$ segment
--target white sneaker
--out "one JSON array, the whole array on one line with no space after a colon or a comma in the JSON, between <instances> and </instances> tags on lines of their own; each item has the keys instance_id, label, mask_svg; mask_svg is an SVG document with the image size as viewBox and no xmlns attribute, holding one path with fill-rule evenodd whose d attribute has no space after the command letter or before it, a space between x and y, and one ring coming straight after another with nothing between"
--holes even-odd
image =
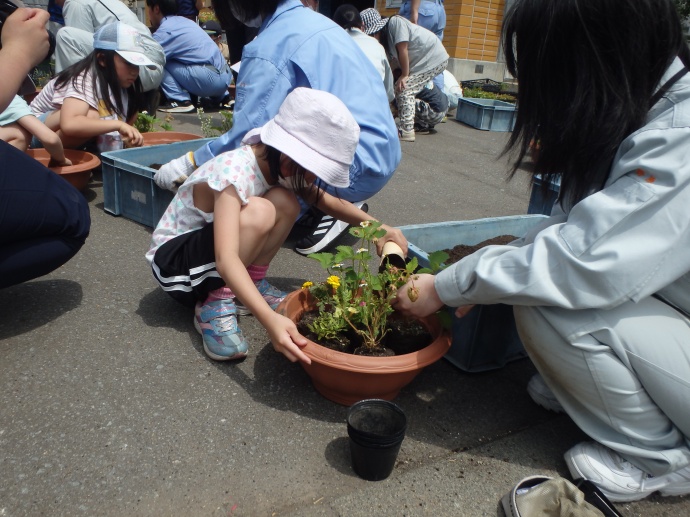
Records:
<instances>
[{"instance_id":1,"label":"white sneaker","mask_svg":"<svg viewBox=\"0 0 690 517\"><path fill-rule=\"evenodd\" d=\"M565 460L573 479L583 478L592 482L613 502L628 502L642 499L659 490L662 496L677 496L690 494L690 466L665 475L653 477L636 467L612 450L596 442L585 442L575 446L565 453Z\"/></svg>"},{"instance_id":2,"label":"white sneaker","mask_svg":"<svg viewBox=\"0 0 690 517\"><path fill-rule=\"evenodd\" d=\"M565 413L564 409L551 390L546 384L540 374L535 374L530 380L527 387L527 391L532 400L538 405L548 410L558 413Z\"/></svg>"}]
</instances>

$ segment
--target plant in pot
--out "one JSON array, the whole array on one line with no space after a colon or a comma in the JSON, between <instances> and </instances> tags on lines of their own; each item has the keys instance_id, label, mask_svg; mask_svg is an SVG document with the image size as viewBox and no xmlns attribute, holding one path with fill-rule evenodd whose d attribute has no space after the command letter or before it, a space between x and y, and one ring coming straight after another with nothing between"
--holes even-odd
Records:
<instances>
[{"instance_id":1,"label":"plant in pot","mask_svg":"<svg viewBox=\"0 0 690 517\"><path fill-rule=\"evenodd\" d=\"M303 365L318 391L330 400L347 405L369 398L391 399L425 367L441 358L450 346L450 336L438 313L419 321L407 320L395 312L391 304L399 288L417 273L434 271L448 255L443 252L434 253L430 269L419 270L416 257L408 262L397 263L384 257L378 270L373 267L370 246L385 233L378 221L365 221L358 227L350 228L350 234L359 239L359 247L338 246L335 253L316 253L308 256L318 261L328 274L326 280L320 283L306 282L300 290L290 293L277 310L299 324L304 317L309 322L299 326L308 329L307 337L313 337L302 351L312 359L312 365ZM400 339L402 331L413 334L413 340L424 340L413 350L391 351L397 346L391 338ZM417 294L413 286L404 294L415 300Z\"/></svg>"}]
</instances>

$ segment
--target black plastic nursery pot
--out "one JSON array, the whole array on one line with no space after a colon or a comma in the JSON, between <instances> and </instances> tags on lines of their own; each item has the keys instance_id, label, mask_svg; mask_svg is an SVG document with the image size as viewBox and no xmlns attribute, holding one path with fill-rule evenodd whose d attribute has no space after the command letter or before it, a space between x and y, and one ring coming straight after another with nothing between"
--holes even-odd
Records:
<instances>
[{"instance_id":1,"label":"black plastic nursery pot","mask_svg":"<svg viewBox=\"0 0 690 517\"><path fill-rule=\"evenodd\" d=\"M353 470L358 476L366 480L375 481L385 479L391 474L407 429L407 418L402 409L392 402L381 399L366 399L352 405L348 411L347 418L347 424Z\"/></svg>"}]
</instances>

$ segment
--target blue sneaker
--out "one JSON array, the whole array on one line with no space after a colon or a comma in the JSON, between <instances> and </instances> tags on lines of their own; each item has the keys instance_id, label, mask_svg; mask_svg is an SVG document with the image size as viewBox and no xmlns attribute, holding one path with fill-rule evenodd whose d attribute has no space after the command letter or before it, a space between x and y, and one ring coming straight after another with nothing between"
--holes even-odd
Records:
<instances>
[{"instance_id":1,"label":"blue sneaker","mask_svg":"<svg viewBox=\"0 0 690 517\"><path fill-rule=\"evenodd\" d=\"M240 359L246 357L248 349L248 344L237 324L237 307L232 299L226 299L203 304L199 301L196 305L194 323L196 330L202 335L204 349L207 355L213 359L221 361Z\"/></svg>"},{"instance_id":2,"label":"blue sneaker","mask_svg":"<svg viewBox=\"0 0 690 517\"><path fill-rule=\"evenodd\" d=\"M273 286L265 279L263 279L254 283L259 292L270 307L275 310L282 300L286 297L288 293L284 292ZM251 315L251 311L238 300L236 300L237 314L240 315Z\"/></svg>"}]
</instances>

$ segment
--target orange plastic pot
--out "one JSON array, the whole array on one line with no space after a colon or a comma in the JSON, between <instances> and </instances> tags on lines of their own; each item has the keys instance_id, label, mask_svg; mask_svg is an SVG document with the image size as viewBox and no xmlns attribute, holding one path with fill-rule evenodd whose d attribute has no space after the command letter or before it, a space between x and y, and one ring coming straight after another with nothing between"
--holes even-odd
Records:
<instances>
[{"instance_id":1,"label":"orange plastic pot","mask_svg":"<svg viewBox=\"0 0 690 517\"><path fill-rule=\"evenodd\" d=\"M85 151L78 150L64 149L65 156L73 163L69 166L53 166L49 167L54 172L58 174L80 191L86 188L90 180L93 170L101 165L100 159L95 155ZM48 168L50 160L50 155L44 148L38 149L30 149L26 151L28 155L35 159Z\"/></svg>"},{"instance_id":2,"label":"orange plastic pot","mask_svg":"<svg viewBox=\"0 0 690 517\"><path fill-rule=\"evenodd\" d=\"M153 132L141 133L144 141L143 146L166 144L183 141L201 139L202 137L198 135L189 133L168 131L162 131L158 132Z\"/></svg>"},{"instance_id":3,"label":"orange plastic pot","mask_svg":"<svg viewBox=\"0 0 690 517\"><path fill-rule=\"evenodd\" d=\"M433 315L420 320L433 337L433 342L419 351L402 355L387 357L372 357L348 354L332 350L311 341L301 350L312 360L311 366L301 363L306 372L310 376L317 391L328 399L340 404L349 406L361 400L374 398L391 400L427 366L439 360L450 349L451 341L449 332L443 328L437 316ZM307 290L301 289L289 294L275 311L297 323L305 312L316 308Z\"/></svg>"}]
</instances>

